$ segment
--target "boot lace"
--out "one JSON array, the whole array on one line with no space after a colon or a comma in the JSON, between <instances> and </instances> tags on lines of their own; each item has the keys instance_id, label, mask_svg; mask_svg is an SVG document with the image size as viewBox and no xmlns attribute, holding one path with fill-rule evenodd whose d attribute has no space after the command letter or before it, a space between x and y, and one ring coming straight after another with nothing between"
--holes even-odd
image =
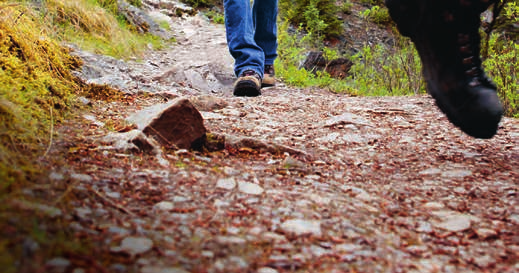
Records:
<instances>
[{"instance_id":1,"label":"boot lace","mask_svg":"<svg viewBox=\"0 0 519 273\"><path fill-rule=\"evenodd\" d=\"M248 70L244 71L241 75L241 77L251 76L261 80L261 79L260 75L256 72L252 70Z\"/></svg>"},{"instance_id":2,"label":"boot lace","mask_svg":"<svg viewBox=\"0 0 519 273\"><path fill-rule=\"evenodd\" d=\"M266 74L273 75L275 74L274 70L274 66L272 65L265 65L264 69L264 73Z\"/></svg>"},{"instance_id":3,"label":"boot lace","mask_svg":"<svg viewBox=\"0 0 519 273\"><path fill-rule=\"evenodd\" d=\"M460 33L458 36L458 44L462 59L462 64L465 70L465 74L467 77L467 81L468 85L472 87L476 87L482 85L491 85L490 80L486 76L481 66L481 60L479 56L479 45L475 43L477 43L480 39L475 39L469 34L464 33Z\"/></svg>"}]
</instances>

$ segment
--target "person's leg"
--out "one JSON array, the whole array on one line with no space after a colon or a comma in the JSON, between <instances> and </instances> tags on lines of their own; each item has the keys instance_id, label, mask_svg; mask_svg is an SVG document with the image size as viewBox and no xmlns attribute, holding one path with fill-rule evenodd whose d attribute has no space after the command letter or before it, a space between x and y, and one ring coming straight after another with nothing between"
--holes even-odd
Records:
<instances>
[{"instance_id":1,"label":"person's leg","mask_svg":"<svg viewBox=\"0 0 519 273\"><path fill-rule=\"evenodd\" d=\"M254 39L257 45L262 48L265 58L264 65L272 65L277 56L277 26L276 22L278 10L278 0L255 0L253 6L253 19L255 26L255 34Z\"/></svg>"},{"instance_id":2,"label":"person's leg","mask_svg":"<svg viewBox=\"0 0 519 273\"><path fill-rule=\"evenodd\" d=\"M239 77L245 70L252 70L262 75L265 57L263 51L260 46L257 45L254 39L254 35L255 33L251 7L250 6L250 0L224 0L224 7L226 34L228 46L230 52L235 61L235 67L234 69L235 75Z\"/></svg>"},{"instance_id":3,"label":"person's leg","mask_svg":"<svg viewBox=\"0 0 519 273\"><path fill-rule=\"evenodd\" d=\"M275 86L275 74L273 65L277 55L277 26L276 22L278 10L278 0L255 0L253 6L253 19L255 27L255 37L256 44L262 48L265 58L263 74L262 87Z\"/></svg>"},{"instance_id":4,"label":"person's leg","mask_svg":"<svg viewBox=\"0 0 519 273\"><path fill-rule=\"evenodd\" d=\"M438 107L443 111L452 123L471 136L479 138L490 138L496 134L503 110L497 94L495 85L487 78L481 66L479 29L480 23L480 13L489 7L495 0L385 0L391 16L402 34L411 38L420 56L423 66L423 74L427 84L427 90L434 98Z\"/></svg>"}]
</instances>

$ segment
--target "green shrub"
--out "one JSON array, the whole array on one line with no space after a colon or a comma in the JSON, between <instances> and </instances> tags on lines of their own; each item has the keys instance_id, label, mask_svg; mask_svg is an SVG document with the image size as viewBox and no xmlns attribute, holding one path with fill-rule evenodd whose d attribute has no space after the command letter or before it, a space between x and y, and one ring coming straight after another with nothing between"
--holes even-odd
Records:
<instances>
[{"instance_id":1,"label":"green shrub","mask_svg":"<svg viewBox=\"0 0 519 273\"><path fill-rule=\"evenodd\" d=\"M301 28L291 35L288 31L289 22L286 21L279 25L278 32L279 41L278 52L278 57L275 62L276 75L289 85L297 87L315 87L326 88L334 92L342 92L350 88L345 81L332 78L325 72L318 72L314 74L304 69L299 68L302 63L305 59L308 48L312 48L314 44L313 38L309 34L303 35ZM325 58L330 61L338 57L338 51L326 48L322 48Z\"/></svg>"},{"instance_id":2,"label":"green shrub","mask_svg":"<svg viewBox=\"0 0 519 273\"><path fill-rule=\"evenodd\" d=\"M384 4L384 0L360 0L360 3L365 5L370 6L379 5L379 6Z\"/></svg>"},{"instance_id":3,"label":"green shrub","mask_svg":"<svg viewBox=\"0 0 519 273\"><path fill-rule=\"evenodd\" d=\"M292 86L301 87L318 86L315 75L303 69L299 69L300 64L305 60L305 53L310 44L315 44L311 39L310 35L302 35L301 30L296 31L293 35L288 32L289 21L285 21L284 23L280 24L278 32L278 39L279 43L278 48L278 57L275 62L276 73L278 77L282 78L286 83Z\"/></svg>"},{"instance_id":4,"label":"green shrub","mask_svg":"<svg viewBox=\"0 0 519 273\"><path fill-rule=\"evenodd\" d=\"M316 42L318 47L323 42L328 25L325 21L320 18L320 11L315 5L311 5L304 11L303 15L306 22L306 29L308 33L312 40Z\"/></svg>"},{"instance_id":5,"label":"green shrub","mask_svg":"<svg viewBox=\"0 0 519 273\"><path fill-rule=\"evenodd\" d=\"M345 2L341 4L340 8L341 12L342 12L346 14L351 14L351 11L353 4L349 2Z\"/></svg>"},{"instance_id":6,"label":"green shrub","mask_svg":"<svg viewBox=\"0 0 519 273\"><path fill-rule=\"evenodd\" d=\"M275 60L276 72L279 78L284 78L289 84L302 83L308 75L306 72L299 72L298 66L305 59L304 53L306 50L304 46L307 40L307 36L299 40L300 32L298 31L294 34L288 33L289 22L287 20L278 26L278 58ZM297 80L293 80L291 79L294 75Z\"/></svg>"},{"instance_id":7,"label":"green shrub","mask_svg":"<svg viewBox=\"0 0 519 273\"><path fill-rule=\"evenodd\" d=\"M366 20L368 20L376 24L384 26L390 24L391 24L392 20L390 16L387 8L378 6L377 4L369 9L367 9L364 11L360 13L360 16Z\"/></svg>"},{"instance_id":8,"label":"green shrub","mask_svg":"<svg viewBox=\"0 0 519 273\"><path fill-rule=\"evenodd\" d=\"M209 18L213 23L220 24L224 24L225 20L225 19L224 15L220 13L215 11L216 10L210 10L206 12L203 14Z\"/></svg>"},{"instance_id":9,"label":"green shrub","mask_svg":"<svg viewBox=\"0 0 519 273\"><path fill-rule=\"evenodd\" d=\"M312 48L313 42L309 34L303 36L300 30L292 34L287 31L289 23L285 22L279 26L279 43L278 52L279 56L276 62L276 72L287 84L299 87L317 86L335 92L346 92L356 95L383 96L390 95L408 95L425 93L425 88L422 77L420 60L414 47L408 39L400 38L397 45L390 48L380 45L366 46L357 54L351 57L354 64L350 71L350 76L343 80L331 78L328 74L323 72L315 74L309 72L304 69L299 69L300 64L305 60L305 52ZM321 48L327 61L331 61L340 57L336 50L328 48Z\"/></svg>"},{"instance_id":10,"label":"green shrub","mask_svg":"<svg viewBox=\"0 0 519 273\"><path fill-rule=\"evenodd\" d=\"M366 46L357 54L353 56L353 66L350 72L352 74L349 78L352 87L357 95L373 95L377 96L386 95L409 95L425 93L425 88L422 77L421 70L421 63L418 54L409 40L403 38L398 45L390 48L379 44L370 46Z\"/></svg>"},{"instance_id":11,"label":"green shrub","mask_svg":"<svg viewBox=\"0 0 519 273\"><path fill-rule=\"evenodd\" d=\"M205 7L211 7L215 6L218 2L217 0L182 0L182 2L187 4L194 8Z\"/></svg>"},{"instance_id":12,"label":"green shrub","mask_svg":"<svg viewBox=\"0 0 519 273\"><path fill-rule=\"evenodd\" d=\"M505 115L511 117L519 118L519 79L517 75L519 72L517 65L519 62L519 46L517 42L519 35L514 26L519 23L519 0L501 1L498 4L502 10L494 25L493 33L490 35L483 34L482 54L484 59L483 65L486 71L496 84L498 88L498 93L505 109Z\"/></svg>"},{"instance_id":13,"label":"green shrub","mask_svg":"<svg viewBox=\"0 0 519 273\"><path fill-rule=\"evenodd\" d=\"M301 26L315 37L332 37L338 35L342 32L342 22L337 17L336 13L338 9L334 0L280 0L279 3L280 16L283 21L288 20L292 25Z\"/></svg>"},{"instance_id":14,"label":"green shrub","mask_svg":"<svg viewBox=\"0 0 519 273\"><path fill-rule=\"evenodd\" d=\"M493 34L490 39L489 46L489 57L483 62L486 70L498 87L498 93L503 103L505 110L505 115L518 118L519 116L519 77L516 75L519 73L519 69L517 66L519 62L519 45L512 41L502 41L500 34Z\"/></svg>"}]
</instances>

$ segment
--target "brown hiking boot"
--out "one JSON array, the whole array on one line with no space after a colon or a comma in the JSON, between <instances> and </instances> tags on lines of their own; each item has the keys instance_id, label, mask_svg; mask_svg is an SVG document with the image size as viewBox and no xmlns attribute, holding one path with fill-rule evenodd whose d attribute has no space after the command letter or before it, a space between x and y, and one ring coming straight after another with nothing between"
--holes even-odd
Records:
<instances>
[{"instance_id":1,"label":"brown hiking boot","mask_svg":"<svg viewBox=\"0 0 519 273\"><path fill-rule=\"evenodd\" d=\"M490 138L496 134L503 112L503 108L497 95L496 86L487 78L481 65L479 28L480 24L480 14L496 0L386 0L386 5L399 30L402 34L411 38L420 56L423 66L423 74L427 84L428 93L435 99L437 105L446 115L451 122L466 133L477 138Z\"/></svg>"},{"instance_id":2,"label":"brown hiking boot","mask_svg":"<svg viewBox=\"0 0 519 273\"><path fill-rule=\"evenodd\" d=\"M275 86L276 82L275 75L274 66L272 65L265 65L264 70L264 76L262 82L262 87L270 87Z\"/></svg>"},{"instance_id":3,"label":"brown hiking boot","mask_svg":"<svg viewBox=\"0 0 519 273\"><path fill-rule=\"evenodd\" d=\"M234 89L233 94L236 96L246 96L251 97L258 96L262 93L260 92L261 86L261 79L260 75L256 72L252 70L247 70L242 72L237 80L234 85Z\"/></svg>"}]
</instances>

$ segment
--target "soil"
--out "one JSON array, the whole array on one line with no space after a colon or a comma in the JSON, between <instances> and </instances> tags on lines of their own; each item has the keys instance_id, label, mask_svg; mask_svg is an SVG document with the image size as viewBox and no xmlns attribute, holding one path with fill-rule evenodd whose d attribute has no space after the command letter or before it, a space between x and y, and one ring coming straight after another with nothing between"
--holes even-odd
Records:
<instances>
[{"instance_id":1,"label":"soil","mask_svg":"<svg viewBox=\"0 0 519 273\"><path fill-rule=\"evenodd\" d=\"M58 189L46 204L58 211L76 237L89 239L95 251L84 256L62 254L49 261L40 261L47 272L288 272L519 272L519 120L504 118L496 136L488 141L471 138L449 123L429 96L399 97L353 97L317 89L298 89L287 86L280 80L275 87L263 89L259 98L232 97L232 59L227 52L224 26L210 24L201 16L173 18L171 24L178 43L161 52L149 52L143 61L121 61L77 51L87 62L81 75L99 83L108 83L126 93L125 99L111 102L85 100L87 108L58 128L60 137L54 142L46 158L53 167L50 178ZM102 138L115 131L127 131L126 117L141 109L179 97L211 101L202 113L206 127L211 133L252 139L279 149L265 151L254 146L228 147L218 151L164 150L165 163L152 154L120 150L103 145ZM33 188L25 193L36 197L38 190ZM41 270L36 263L25 272ZM74 207L62 205L65 199Z\"/></svg>"}]
</instances>

